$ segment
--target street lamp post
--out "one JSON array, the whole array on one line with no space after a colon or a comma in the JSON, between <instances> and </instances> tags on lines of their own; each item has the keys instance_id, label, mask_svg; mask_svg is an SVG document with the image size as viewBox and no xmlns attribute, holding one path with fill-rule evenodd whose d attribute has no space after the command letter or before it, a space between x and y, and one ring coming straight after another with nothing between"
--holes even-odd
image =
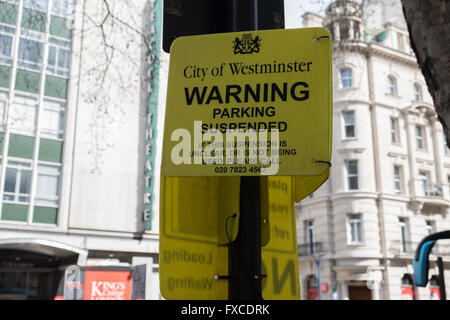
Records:
<instances>
[{"instance_id":1,"label":"street lamp post","mask_svg":"<svg viewBox=\"0 0 450 320\"><path fill-rule=\"evenodd\" d=\"M318 294L319 300L322 300L321 280L321 265L323 254L318 254L316 260L317 267L318 271Z\"/></svg>"}]
</instances>

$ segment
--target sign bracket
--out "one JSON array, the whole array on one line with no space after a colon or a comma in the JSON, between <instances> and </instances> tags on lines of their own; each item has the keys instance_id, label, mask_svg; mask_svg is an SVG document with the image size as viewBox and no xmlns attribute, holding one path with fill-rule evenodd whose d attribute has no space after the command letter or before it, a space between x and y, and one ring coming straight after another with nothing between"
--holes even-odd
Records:
<instances>
[{"instance_id":1,"label":"sign bracket","mask_svg":"<svg viewBox=\"0 0 450 320\"><path fill-rule=\"evenodd\" d=\"M245 277L240 277L232 275L215 275L214 278L216 280L231 280L229 279L238 280L257 280L267 278L267 275L265 274L254 274L256 275L252 275Z\"/></svg>"}]
</instances>

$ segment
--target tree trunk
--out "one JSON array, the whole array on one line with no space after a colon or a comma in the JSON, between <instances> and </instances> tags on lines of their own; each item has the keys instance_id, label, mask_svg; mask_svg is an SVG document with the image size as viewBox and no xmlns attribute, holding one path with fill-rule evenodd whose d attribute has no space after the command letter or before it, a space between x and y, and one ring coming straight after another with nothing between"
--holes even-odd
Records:
<instances>
[{"instance_id":1,"label":"tree trunk","mask_svg":"<svg viewBox=\"0 0 450 320\"><path fill-rule=\"evenodd\" d=\"M450 148L450 42L450 2L447 0L401 0L405 17L408 27L411 40L411 45L416 55L418 63L426 80L428 88L434 101L436 111L439 119L443 126L447 144Z\"/></svg>"}]
</instances>

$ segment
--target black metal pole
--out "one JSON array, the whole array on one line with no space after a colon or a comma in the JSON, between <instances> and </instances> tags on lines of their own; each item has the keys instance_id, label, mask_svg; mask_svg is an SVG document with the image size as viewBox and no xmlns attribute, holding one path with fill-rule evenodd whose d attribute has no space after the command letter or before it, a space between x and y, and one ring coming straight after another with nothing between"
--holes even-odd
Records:
<instances>
[{"instance_id":1,"label":"black metal pole","mask_svg":"<svg viewBox=\"0 0 450 320\"><path fill-rule=\"evenodd\" d=\"M228 261L230 278L229 281L229 300L262 300L261 249L261 219L260 196L260 177L241 177L240 190L240 210L239 231L236 241L230 244L228 254L229 256ZM232 21L233 31L245 31L251 29L258 30L258 0L232 0Z\"/></svg>"},{"instance_id":2,"label":"black metal pole","mask_svg":"<svg viewBox=\"0 0 450 320\"><path fill-rule=\"evenodd\" d=\"M253 28L254 30L258 30L259 29L258 18L258 0L253 0L253 16L252 14L253 20Z\"/></svg>"},{"instance_id":3,"label":"black metal pole","mask_svg":"<svg viewBox=\"0 0 450 320\"><path fill-rule=\"evenodd\" d=\"M445 287L444 270L442 257L438 257L437 259L437 263L439 272L439 282L440 296L440 300L446 300L446 291Z\"/></svg>"},{"instance_id":4,"label":"black metal pole","mask_svg":"<svg viewBox=\"0 0 450 320\"><path fill-rule=\"evenodd\" d=\"M231 277L229 280L229 300L262 300L261 252L260 193L260 177L241 177L241 189L239 232L236 241L230 244L229 249L229 273Z\"/></svg>"},{"instance_id":5,"label":"black metal pole","mask_svg":"<svg viewBox=\"0 0 450 320\"><path fill-rule=\"evenodd\" d=\"M231 7L231 28L232 32L238 31L239 30L238 23L238 0L232 0Z\"/></svg>"}]
</instances>

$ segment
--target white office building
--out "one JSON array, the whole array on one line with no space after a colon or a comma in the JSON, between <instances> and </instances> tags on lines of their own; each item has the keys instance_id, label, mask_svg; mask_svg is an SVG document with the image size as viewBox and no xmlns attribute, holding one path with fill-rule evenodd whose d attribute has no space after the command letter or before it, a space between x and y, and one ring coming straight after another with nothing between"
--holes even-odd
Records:
<instances>
[{"instance_id":1,"label":"white office building","mask_svg":"<svg viewBox=\"0 0 450 320\"><path fill-rule=\"evenodd\" d=\"M333 165L329 180L311 196L296 205L302 299L317 299L319 295L318 281L320 264L320 289L322 299L431 299L438 293L437 282L438 271L436 261L438 255L443 257L448 291L450 287L450 248L445 240L438 242L430 257L430 280L426 288L414 288L412 260L417 245L427 234L450 229L449 209L450 205L450 154L445 144L444 135L425 82L409 44L409 36L399 0L365 0L360 4L347 0L331 2L324 17L311 13L304 14L304 26L325 26L333 36L334 109L333 114Z\"/></svg>"},{"instance_id":2,"label":"white office building","mask_svg":"<svg viewBox=\"0 0 450 320\"><path fill-rule=\"evenodd\" d=\"M154 169L160 166L163 112L159 112L165 101L167 58L160 51L162 11L162 0L143 1L0 0L0 209L0 299L50 299L62 295L61 280L68 265L124 267L146 265L145 299L160 299L158 271L158 196L159 177Z\"/></svg>"}]
</instances>

